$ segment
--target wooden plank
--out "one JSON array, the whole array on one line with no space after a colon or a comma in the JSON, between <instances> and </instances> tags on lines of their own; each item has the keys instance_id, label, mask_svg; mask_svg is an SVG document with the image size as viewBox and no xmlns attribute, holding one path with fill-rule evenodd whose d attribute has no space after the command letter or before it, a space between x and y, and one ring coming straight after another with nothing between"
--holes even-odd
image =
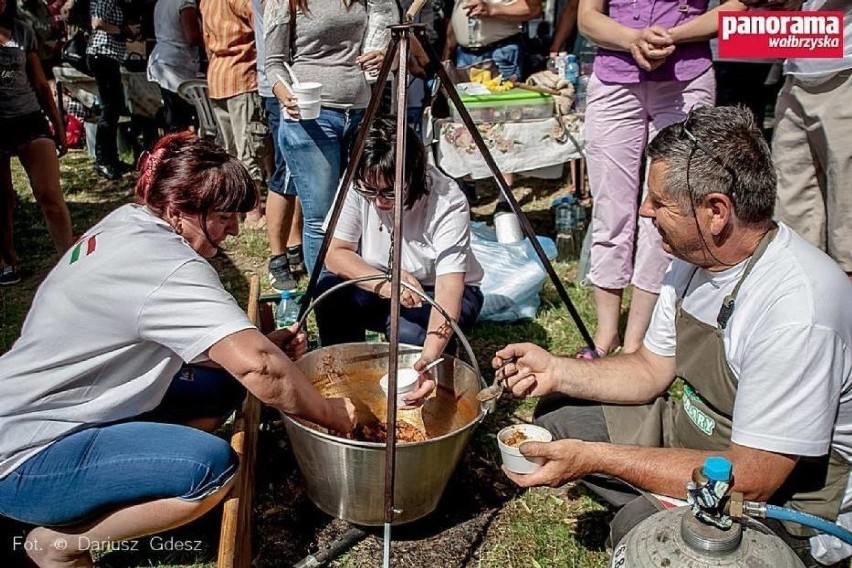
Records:
<instances>
[{"instance_id":1,"label":"wooden plank","mask_svg":"<svg viewBox=\"0 0 852 568\"><path fill-rule=\"evenodd\" d=\"M261 404L257 398L248 393L242 408L237 415L231 440L231 446L240 458L240 466L235 484L224 504L217 564L218 568L248 568L252 560L252 534L253 516L252 507L258 437L261 409ZM247 313L251 321L256 325L260 325L259 292L259 278L256 274L251 277Z\"/></svg>"}]
</instances>

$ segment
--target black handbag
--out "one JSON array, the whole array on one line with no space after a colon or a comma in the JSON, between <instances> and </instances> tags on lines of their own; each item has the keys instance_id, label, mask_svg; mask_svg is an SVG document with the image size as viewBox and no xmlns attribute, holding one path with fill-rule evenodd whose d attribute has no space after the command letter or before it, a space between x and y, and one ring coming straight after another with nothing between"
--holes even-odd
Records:
<instances>
[{"instance_id":1,"label":"black handbag","mask_svg":"<svg viewBox=\"0 0 852 568\"><path fill-rule=\"evenodd\" d=\"M78 29L68 40L62 50L62 61L68 64L76 70L87 75L93 75L88 65L86 51L89 37L87 32L82 29Z\"/></svg>"}]
</instances>

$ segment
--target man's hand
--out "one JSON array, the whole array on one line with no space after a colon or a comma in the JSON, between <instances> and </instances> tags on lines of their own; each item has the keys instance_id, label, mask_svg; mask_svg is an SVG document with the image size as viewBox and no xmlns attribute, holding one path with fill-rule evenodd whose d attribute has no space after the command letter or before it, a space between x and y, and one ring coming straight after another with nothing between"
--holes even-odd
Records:
<instances>
[{"instance_id":1,"label":"man's hand","mask_svg":"<svg viewBox=\"0 0 852 568\"><path fill-rule=\"evenodd\" d=\"M651 71L659 67L665 62L666 58L674 52L675 48L671 35L663 28L659 26L653 26L636 31L638 32L630 45L630 52L637 64L643 69L647 71Z\"/></svg>"},{"instance_id":2,"label":"man's hand","mask_svg":"<svg viewBox=\"0 0 852 568\"><path fill-rule=\"evenodd\" d=\"M558 391L557 380L554 375L554 367L557 359L542 348L530 343L509 345L498 351L492 362L492 366L497 372L497 378L505 377L506 386L515 397L540 396ZM514 362L507 362L514 358Z\"/></svg>"},{"instance_id":3,"label":"man's hand","mask_svg":"<svg viewBox=\"0 0 852 568\"><path fill-rule=\"evenodd\" d=\"M349 398L330 398L325 400L327 401L330 409L330 415L325 425L330 429L343 434L347 434L352 431L356 423L356 411L355 406Z\"/></svg>"},{"instance_id":4,"label":"man's hand","mask_svg":"<svg viewBox=\"0 0 852 568\"><path fill-rule=\"evenodd\" d=\"M484 0L467 0L464 9L469 18L475 18L490 17L492 14L492 6Z\"/></svg>"},{"instance_id":5,"label":"man's hand","mask_svg":"<svg viewBox=\"0 0 852 568\"><path fill-rule=\"evenodd\" d=\"M294 361L299 359L307 350L307 333L303 330L299 329L298 324L294 324L291 326L270 332L267 336L276 346L283 350L288 357Z\"/></svg>"},{"instance_id":6,"label":"man's hand","mask_svg":"<svg viewBox=\"0 0 852 568\"><path fill-rule=\"evenodd\" d=\"M548 443L538 442L527 442L522 444L519 449L524 456L545 458L545 463L535 472L528 474L517 474L504 470L505 474L514 482L522 487L527 487L545 485L555 487L595 472L593 466L594 460L585 442L572 439L566 439Z\"/></svg>"}]
</instances>

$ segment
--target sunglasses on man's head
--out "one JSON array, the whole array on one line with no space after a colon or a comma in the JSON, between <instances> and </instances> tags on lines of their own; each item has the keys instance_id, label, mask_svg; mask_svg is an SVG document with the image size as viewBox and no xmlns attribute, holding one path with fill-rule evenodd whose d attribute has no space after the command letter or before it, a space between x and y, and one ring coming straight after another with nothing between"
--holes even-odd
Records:
<instances>
[{"instance_id":1,"label":"sunglasses on man's head","mask_svg":"<svg viewBox=\"0 0 852 568\"><path fill-rule=\"evenodd\" d=\"M680 138L689 140L693 144L693 148L690 154L690 160L696 148L700 149L706 155L725 169L731 177L731 185L728 194L733 201L736 196L735 188L737 184L737 177L735 172L730 166L726 165L719 155L696 137L690 129L690 125L694 110L694 106L688 113L684 121L681 125L681 129Z\"/></svg>"}]
</instances>

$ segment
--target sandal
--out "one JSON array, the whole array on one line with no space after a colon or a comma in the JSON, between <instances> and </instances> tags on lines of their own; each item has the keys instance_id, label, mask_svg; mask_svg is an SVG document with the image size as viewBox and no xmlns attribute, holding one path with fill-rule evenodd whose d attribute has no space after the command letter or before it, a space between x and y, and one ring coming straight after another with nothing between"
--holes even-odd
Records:
<instances>
[{"instance_id":1,"label":"sandal","mask_svg":"<svg viewBox=\"0 0 852 568\"><path fill-rule=\"evenodd\" d=\"M574 356L575 359L592 360L605 357L607 354L603 349L597 347L593 350L589 346L583 347L576 352Z\"/></svg>"}]
</instances>

